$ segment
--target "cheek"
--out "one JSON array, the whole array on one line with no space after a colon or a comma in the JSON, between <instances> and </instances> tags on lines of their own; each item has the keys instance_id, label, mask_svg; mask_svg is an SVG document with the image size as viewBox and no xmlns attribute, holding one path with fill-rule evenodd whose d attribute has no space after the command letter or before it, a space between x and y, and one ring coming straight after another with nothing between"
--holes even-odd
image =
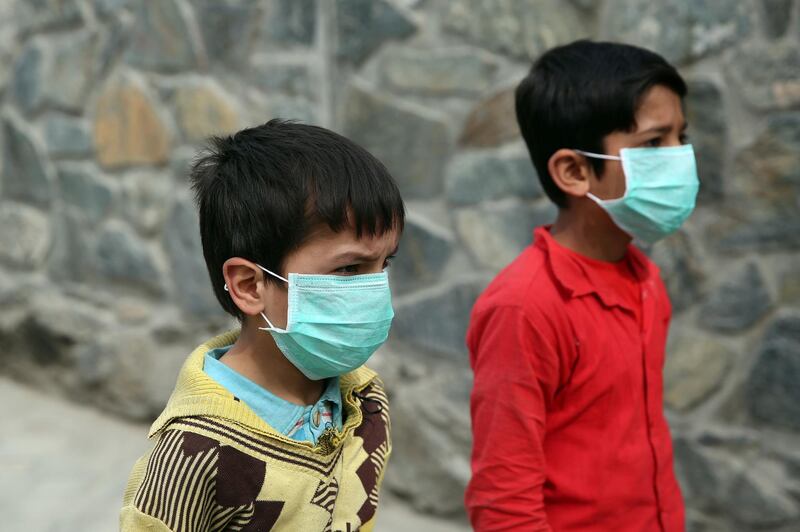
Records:
<instances>
[{"instance_id":1,"label":"cheek","mask_svg":"<svg viewBox=\"0 0 800 532\"><path fill-rule=\"evenodd\" d=\"M285 328L287 324L288 300L288 296L287 291L275 287L269 291L269 295L265 298L267 302L265 306L265 313L269 319L276 327Z\"/></svg>"},{"instance_id":2,"label":"cheek","mask_svg":"<svg viewBox=\"0 0 800 532\"><path fill-rule=\"evenodd\" d=\"M625 194L626 186L625 177L620 163L607 161L602 176L598 181L598 189L601 193L600 197L607 199L616 199L621 197Z\"/></svg>"}]
</instances>

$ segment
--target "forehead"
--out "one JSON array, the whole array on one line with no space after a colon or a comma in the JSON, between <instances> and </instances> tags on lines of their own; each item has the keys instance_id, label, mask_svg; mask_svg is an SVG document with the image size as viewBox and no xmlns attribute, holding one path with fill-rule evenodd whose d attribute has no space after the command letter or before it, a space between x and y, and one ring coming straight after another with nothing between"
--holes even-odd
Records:
<instances>
[{"instance_id":1,"label":"forehead","mask_svg":"<svg viewBox=\"0 0 800 532\"><path fill-rule=\"evenodd\" d=\"M636 130L641 131L660 126L680 125L684 120L681 98L672 90L662 85L656 85L648 90L641 99L639 106L636 112Z\"/></svg>"},{"instance_id":2,"label":"forehead","mask_svg":"<svg viewBox=\"0 0 800 532\"><path fill-rule=\"evenodd\" d=\"M368 254L381 252L386 250L391 251L398 245L401 234L398 228L393 228L380 235L370 235L363 232L359 238L354 227L349 224L338 232L333 231L330 227L324 224L320 224L312 230L303 246L320 250L324 248L328 248L335 251L343 247Z\"/></svg>"}]
</instances>

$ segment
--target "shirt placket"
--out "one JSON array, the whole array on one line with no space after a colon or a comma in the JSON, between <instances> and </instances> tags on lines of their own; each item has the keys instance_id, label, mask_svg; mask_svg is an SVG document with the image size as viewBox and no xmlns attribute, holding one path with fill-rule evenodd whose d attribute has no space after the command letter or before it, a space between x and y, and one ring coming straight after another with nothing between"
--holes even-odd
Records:
<instances>
[{"instance_id":1,"label":"shirt placket","mask_svg":"<svg viewBox=\"0 0 800 532\"><path fill-rule=\"evenodd\" d=\"M641 347L642 359L646 425L646 432L653 462L653 490L656 503L659 529L663 532L665 528L662 512L661 494L659 487L659 475L660 465L658 460L656 426L659 405L656 397L654 375L653 361L648 356L649 341L652 333L653 321L656 309L655 292L652 280L648 279L639 283L642 310L640 327L641 333Z\"/></svg>"}]
</instances>

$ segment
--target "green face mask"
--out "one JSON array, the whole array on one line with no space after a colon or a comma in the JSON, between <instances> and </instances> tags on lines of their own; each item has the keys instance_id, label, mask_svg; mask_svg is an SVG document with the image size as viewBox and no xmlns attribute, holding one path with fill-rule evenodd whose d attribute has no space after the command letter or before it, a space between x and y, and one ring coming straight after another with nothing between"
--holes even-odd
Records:
<instances>
[{"instance_id":1,"label":"green face mask","mask_svg":"<svg viewBox=\"0 0 800 532\"><path fill-rule=\"evenodd\" d=\"M286 329L275 328L265 314L260 313L270 327L258 328L270 333L283 354L309 379L318 380L340 375L358 369L386 341L394 315L387 272L352 276L289 274L288 280L260 266L264 271L288 284L288 312Z\"/></svg>"},{"instance_id":2,"label":"green face mask","mask_svg":"<svg viewBox=\"0 0 800 532\"><path fill-rule=\"evenodd\" d=\"M610 200L603 200L591 194L587 196L606 210L616 225L632 236L648 244L652 244L677 230L693 212L699 187L694 151L690 144L675 147L651 148L622 148L619 157L574 150L588 157L612 160L621 160L626 182L625 194L621 198Z\"/></svg>"}]
</instances>

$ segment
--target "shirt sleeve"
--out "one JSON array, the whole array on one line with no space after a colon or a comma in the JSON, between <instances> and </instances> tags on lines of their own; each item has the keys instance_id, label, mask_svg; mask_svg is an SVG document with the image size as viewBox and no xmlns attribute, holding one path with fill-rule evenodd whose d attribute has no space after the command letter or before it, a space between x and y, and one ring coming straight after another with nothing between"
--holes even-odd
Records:
<instances>
[{"instance_id":1,"label":"shirt sleeve","mask_svg":"<svg viewBox=\"0 0 800 532\"><path fill-rule=\"evenodd\" d=\"M559 360L556 352L520 308L512 307L490 308L473 317L467 339L474 379L471 401L472 428L473 432L472 477L464 497L469 516L475 532L523 531L530 532L551 532L544 506L545 459L543 451L546 412L558 388Z\"/></svg>"}]
</instances>

